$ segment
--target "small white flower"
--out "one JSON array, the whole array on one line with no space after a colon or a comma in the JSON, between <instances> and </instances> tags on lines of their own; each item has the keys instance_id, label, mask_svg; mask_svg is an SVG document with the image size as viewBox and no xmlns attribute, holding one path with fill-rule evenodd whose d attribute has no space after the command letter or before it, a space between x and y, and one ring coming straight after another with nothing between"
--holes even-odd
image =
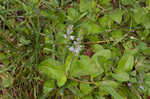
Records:
<instances>
[{"instance_id":1,"label":"small white flower","mask_svg":"<svg viewBox=\"0 0 150 99\"><path fill-rule=\"evenodd\" d=\"M75 37L74 36L70 36L70 39L73 40L74 40Z\"/></svg>"},{"instance_id":2,"label":"small white flower","mask_svg":"<svg viewBox=\"0 0 150 99\"><path fill-rule=\"evenodd\" d=\"M74 47L72 45L69 49L70 51L74 51Z\"/></svg>"}]
</instances>

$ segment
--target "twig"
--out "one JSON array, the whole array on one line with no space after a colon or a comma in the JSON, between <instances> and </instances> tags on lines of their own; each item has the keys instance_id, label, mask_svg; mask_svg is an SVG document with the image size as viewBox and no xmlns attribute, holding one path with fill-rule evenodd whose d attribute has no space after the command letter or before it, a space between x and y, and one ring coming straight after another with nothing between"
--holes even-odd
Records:
<instances>
[{"instance_id":1,"label":"twig","mask_svg":"<svg viewBox=\"0 0 150 99\"><path fill-rule=\"evenodd\" d=\"M106 40L104 41L91 42L87 42L83 44L98 44L110 42L113 42L115 40Z\"/></svg>"},{"instance_id":2,"label":"twig","mask_svg":"<svg viewBox=\"0 0 150 99\"><path fill-rule=\"evenodd\" d=\"M90 84L94 84L95 86L95 83L93 82L83 81L73 78L68 78L68 79L76 81L80 83Z\"/></svg>"},{"instance_id":3,"label":"twig","mask_svg":"<svg viewBox=\"0 0 150 99\"><path fill-rule=\"evenodd\" d=\"M103 10L101 11L104 12L107 10L100 5L95 5L99 8Z\"/></svg>"}]
</instances>

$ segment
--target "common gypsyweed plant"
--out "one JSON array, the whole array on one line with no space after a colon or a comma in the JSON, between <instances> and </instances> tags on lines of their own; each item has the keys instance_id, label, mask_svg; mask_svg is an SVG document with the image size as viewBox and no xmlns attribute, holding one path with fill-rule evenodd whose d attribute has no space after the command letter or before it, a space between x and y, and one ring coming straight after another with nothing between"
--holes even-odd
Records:
<instances>
[{"instance_id":1,"label":"common gypsyweed plant","mask_svg":"<svg viewBox=\"0 0 150 99\"><path fill-rule=\"evenodd\" d=\"M68 48L69 50L70 51L74 53L79 53L80 52L82 48L81 41L82 38L80 34L78 34L78 37L73 36L73 31L74 33L73 26L74 25L69 25L67 28L67 32L68 33L64 34L64 38L68 41L68 45L71 45L67 47L70 47Z\"/></svg>"},{"instance_id":2,"label":"common gypsyweed plant","mask_svg":"<svg viewBox=\"0 0 150 99\"><path fill-rule=\"evenodd\" d=\"M150 0L0 0L0 99L68 99L149 99L150 93L150 37Z\"/></svg>"}]
</instances>

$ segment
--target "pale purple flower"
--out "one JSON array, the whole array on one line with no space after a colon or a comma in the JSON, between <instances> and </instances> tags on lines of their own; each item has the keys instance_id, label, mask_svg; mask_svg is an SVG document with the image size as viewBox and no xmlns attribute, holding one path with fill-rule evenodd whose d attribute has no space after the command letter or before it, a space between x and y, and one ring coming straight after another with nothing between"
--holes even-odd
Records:
<instances>
[{"instance_id":1,"label":"pale purple flower","mask_svg":"<svg viewBox=\"0 0 150 99\"><path fill-rule=\"evenodd\" d=\"M128 83L128 86L132 86L132 84L130 83Z\"/></svg>"},{"instance_id":2,"label":"pale purple flower","mask_svg":"<svg viewBox=\"0 0 150 99\"><path fill-rule=\"evenodd\" d=\"M77 37L77 41L80 41L82 39L78 38Z\"/></svg>"},{"instance_id":3,"label":"pale purple flower","mask_svg":"<svg viewBox=\"0 0 150 99\"><path fill-rule=\"evenodd\" d=\"M75 36L70 36L70 39L73 40L74 40Z\"/></svg>"},{"instance_id":4,"label":"pale purple flower","mask_svg":"<svg viewBox=\"0 0 150 99\"><path fill-rule=\"evenodd\" d=\"M67 38L67 36L68 35L64 34L64 38Z\"/></svg>"},{"instance_id":5,"label":"pale purple flower","mask_svg":"<svg viewBox=\"0 0 150 99\"><path fill-rule=\"evenodd\" d=\"M72 45L69 49L70 51L74 51L74 47Z\"/></svg>"},{"instance_id":6,"label":"pale purple flower","mask_svg":"<svg viewBox=\"0 0 150 99\"><path fill-rule=\"evenodd\" d=\"M143 91L144 89L144 87L143 86L139 86L139 89L140 87Z\"/></svg>"},{"instance_id":7,"label":"pale purple flower","mask_svg":"<svg viewBox=\"0 0 150 99\"><path fill-rule=\"evenodd\" d=\"M76 45L79 43L75 41L73 43Z\"/></svg>"}]
</instances>

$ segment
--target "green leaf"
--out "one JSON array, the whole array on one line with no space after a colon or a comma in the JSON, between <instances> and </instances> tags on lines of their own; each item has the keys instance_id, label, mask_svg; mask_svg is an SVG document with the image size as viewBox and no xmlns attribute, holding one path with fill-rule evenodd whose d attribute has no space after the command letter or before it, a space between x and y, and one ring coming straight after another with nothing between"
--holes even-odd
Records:
<instances>
[{"instance_id":1,"label":"green leaf","mask_svg":"<svg viewBox=\"0 0 150 99\"><path fill-rule=\"evenodd\" d=\"M103 71L100 66L101 65L96 65L96 63L87 56L83 56L83 54L80 58L80 60L74 60L72 64L71 72L71 76L76 77L84 76L92 74L90 75L97 75L103 72Z\"/></svg>"},{"instance_id":2,"label":"green leaf","mask_svg":"<svg viewBox=\"0 0 150 99\"><path fill-rule=\"evenodd\" d=\"M113 25L113 19L112 21L111 16L107 15L105 15L99 19L100 24L104 27L111 27L112 23Z\"/></svg>"},{"instance_id":3,"label":"green leaf","mask_svg":"<svg viewBox=\"0 0 150 99\"><path fill-rule=\"evenodd\" d=\"M100 88L102 88L107 92L115 98L113 99L123 99L123 97L121 97L119 93L117 93L115 89L110 86L100 86Z\"/></svg>"},{"instance_id":4,"label":"green leaf","mask_svg":"<svg viewBox=\"0 0 150 99\"><path fill-rule=\"evenodd\" d=\"M123 37L123 32L120 30L116 30L112 31L112 38L115 40L119 39Z\"/></svg>"},{"instance_id":5,"label":"green leaf","mask_svg":"<svg viewBox=\"0 0 150 99\"><path fill-rule=\"evenodd\" d=\"M67 73L69 70L72 62L73 56L73 54L71 52L67 57L65 63L65 72Z\"/></svg>"},{"instance_id":6,"label":"green leaf","mask_svg":"<svg viewBox=\"0 0 150 99\"><path fill-rule=\"evenodd\" d=\"M6 58L6 55L4 53L0 53L0 60L2 60Z\"/></svg>"},{"instance_id":7,"label":"green leaf","mask_svg":"<svg viewBox=\"0 0 150 99\"><path fill-rule=\"evenodd\" d=\"M144 84L148 87L150 87L150 73L146 73L144 76Z\"/></svg>"},{"instance_id":8,"label":"green leaf","mask_svg":"<svg viewBox=\"0 0 150 99\"><path fill-rule=\"evenodd\" d=\"M111 17L113 21L118 22L116 23L120 24L122 20L123 11L119 10L121 9L115 9L117 10L113 10L110 14L110 18Z\"/></svg>"},{"instance_id":9,"label":"green leaf","mask_svg":"<svg viewBox=\"0 0 150 99\"><path fill-rule=\"evenodd\" d=\"M85 95L88 95L91 91L92 93L92 89L94 89L88 84L80 84L80 88L81 92Z\"/></svg>"},{"instance_id":10,"label":"green leaf","mask_svg":"<svg viewBox=\"0 0 150 99\"><path fill-rule=\"evenodd\" d=\"M145 29L144 31L137 31L137 33L141 38L141 40L145 40L146 38L149 34L150 33L149 30Z\"/></svg>"},{"instance_id":11,"label":"green leaf","mask_svg":"<svg viewBox=\"0 0 150 99\"><path fill-rule=\"evenodd\" d=\"M129 80L129 76L128 73L124 72L120 72L118 73L112 74L112 77L118 81L122 82L127 81Z\"/></svg>"},{"instance_id":12,"label":"green leaf","mask_svg":"<svg viewBox=\"0 0 150 99\"><path fill-rule=\"evenodd\" d=\"M101 29L99 25L94 22L88 21L84 21L83 25L82 23L82 28L86 29L88 33L100 33L101 31Z\"/></svg>"},{"instance_id":13,"label":"green leaf","mask_svg":"<svg viewBox=\"0 0 150 99\"><path fill-rule=\"evenodd\" d=\"M90 12L96 8L96 4L95 0L81 0L80 3L79 7L80 5L80 12L90 11Z\"/></svg>"},{"instance_id":14,"label":"green leaf","mask_svg":"<svg viewBox=\"0 0 150 99\"><path fill-rule=\"evenodd\" d=\"M44 82L43 89L43 93L47 94L56 88L55 83L55 81L53 80L48 80Z\"/></svg>"},{"instance_id":15,"label":"green leaf","mask_svg":"<svg viewBox=\"0 0 150 99\"><path fill-rule=\"evenodd\" d=\"M150 15L148 14L145 15L141 17L143 18L142 23L146 29L150 29L150 22L149 24L150 19Z\"/></svg>"},{"instance_id":16,"label":"green leaf","mask_svg":"<svg viewBox=\"0 0 150 99\"><path fill-rule=\"evenodd\" d=\"M87 3L90 3L86 0L81 0L80 3L80 12L84 12L88 10L89 8L89 4Z\"/></svg>"},{"instance_id":17,"label":"green leaf","mask_svg":"<svg viewBox=\"0 0 150 99\"><path fill-rule=\"evenodd\" d=\"M117 70L122 71L126 71L127 72L132 70L134 63L134 56L131 54L124 54L120 60L117 67Z\"/></svg>"},{"instance_id":18,"label":"green leaf","mask_svg":"<svg viewBox=\"0 0 150 99\"><path fill-rule=\"evenodd\" d=\"M67 78L66 77L64 70L63 65L57 61L53 59L46 59L48 60L44 60L43 63L42 61L38 67L38 69L40 72L41 73L45 75L50 78L57 80L57 83L59 87L64 85L66 81Z\"/></svg>"},{"instance_id":19,"label":"green leaf","mask_svg":"<svg viewBox=\"0 0 150 99\"><path fill-rule=\"evenodd\" d=\"M146 55L150 56L150 48L147 48L143 50L144 55Z\"/></svg>"},{"instance_id":20,"label":"green leaf","mask_svg":"<svg viewBox=\"0 0 150 99\"><path fill-rule=\"evenodd\" d=\"M66 83L67 79L66 75L64 75L59 79L57 80L57 84L60 88L62 86Z\"/></svg>"},{"instance_id":21,"label":"green leaf","mask_svg":"<svg viewBox=\"0 0 150 99\"><path fill-rule=\"evenodd\" d=\"M69 18L73 21L74 20L78 17L79 14L77 10L73 8L68 8L67 10Z\"/></svg>"},{"instance_id":22,"label":"green leaf","mask_svg":"<svg viewBox=\"0 0 150 99\"><path fill-rule=\"evenodd\" d=\"M111 51L107 49L101 49L103 50L99 50L95 55L96 56L102 56L106 59L110 59L111 57Z\"/></svg>"},{"instance_id":23,"label":"green leaf","mask_svg":"<svg viewBox=\"0 0 150 99\"><path fill-rule=\"evenodd\" d=\"M94 44L96 45L92 45L94 46L92 47L94 52L98 52L98 51L103 49L103 46L98 44Z\"/></svg>"},{"instance_id":24,"label":"green leaf","mask_svg":"<svg viewBox=\"0 0 150 99\"><path fill-rule=\"evenodd\" d=\"M111 80L105 80L100 82L100 86L111 86L113 88L117 88L119 85L119 83L115 81Z\"/></svg>"},{"instance_id":25,"label":"green leaf","mask_svg":"<svg viewBox=\"0 0 150 99\"><path fill-rule=\"evenodd\" d=\"M137 23L138 24L142 23L144 19L143 16L146 16L146 12L144 8L138 7L132 11L134 11L134 13L133 18L134 16L134 18Z\"/></svg>"}]
</instances>

